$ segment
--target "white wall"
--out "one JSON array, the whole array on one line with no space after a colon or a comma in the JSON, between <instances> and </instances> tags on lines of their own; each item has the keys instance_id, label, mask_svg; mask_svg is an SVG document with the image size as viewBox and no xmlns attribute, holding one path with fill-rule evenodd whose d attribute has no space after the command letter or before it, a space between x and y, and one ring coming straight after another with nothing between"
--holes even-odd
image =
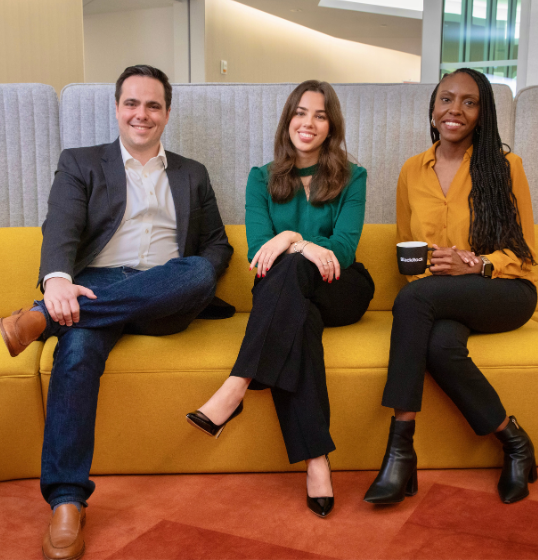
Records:
<instances>
[{"instance_id":1,"label":"white wall","mask_svg":"<svg viewBox=\"0 0 538 560\"><path fill-rule=\"evenodd\" d=\"M206 32L205 51L206 82L298 82L308 79L318 79L336 83L341 82L396 82L420 80L420 57L409 54L335 38L230 0L206 0ZM220 74L220 59L228 61L228 75Z\"/></svg>"},{"instance_id":2,"label":"white wall","mask_svg":"<svg viewBox=\"0 0 538 560\"><path fill-rule=\"evenodd\" d=\"M247 83L299 81L312 78L336 82L387 82L420 81L420 57L409 54L335 38L230 0L205 0L205 82L243 82ZM188 82L188 43L186 39L186 3L176 3L170 7L91 14L84 15L85 82L114 82L126 67L134 64L145 63L161 68L173 82ZM191 76L193 82L204 81L204 70L199 57L193 57L199 50L191 53ZM204 0L191 0L191 34L203 35L200 31L204 24L203 19L193 27L193 19L199 6L203 10ZM228 60L229 72L227 76L220 74L220 59Z\"/></svg>"},{"instance_id":3,"label":"white wall","mask_svg":"<svg viewBox=\"0 0 538 560\"><path fill-rule=\"evenodd\" d=\"M85 81L90 83L95 82L114 82L126 67L137 64L147 64L158 67L168 75L171 81L174 81L175 72L174 59L174 11L172 6L159 8L84 15L84 27Z\"/></svg>"}]
</instances>

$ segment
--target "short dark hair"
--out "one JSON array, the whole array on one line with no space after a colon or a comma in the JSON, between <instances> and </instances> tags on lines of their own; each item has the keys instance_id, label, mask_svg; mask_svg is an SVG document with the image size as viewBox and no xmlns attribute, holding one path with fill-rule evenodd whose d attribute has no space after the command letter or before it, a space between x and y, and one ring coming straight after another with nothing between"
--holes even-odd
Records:
<instances>
[{"instance_id":1,"label":"short dark hair","mask_svg":"<svg viewBox=\"0 0 538 560\"><path fill-rule=\"evenodd\" d=\"M122 91L122 87L125 80L133 76L141 76L153 78L161 82L164 88L164 93L166 110L170 109L172 97L172 88L166 74L162 71L154 67L147 65L134 65L126 68L120 76L116 83L115 95L116 103L119 103Z\"/></svg>"}]
</instances>

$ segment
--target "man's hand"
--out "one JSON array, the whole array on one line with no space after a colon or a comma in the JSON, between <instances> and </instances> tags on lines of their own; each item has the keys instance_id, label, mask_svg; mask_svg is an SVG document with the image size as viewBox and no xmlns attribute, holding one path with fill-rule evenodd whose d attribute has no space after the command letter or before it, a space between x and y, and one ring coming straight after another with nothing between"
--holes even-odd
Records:
<instances>
[{"instance_id":1,"label":"man's hand","mask_svg":"<svg viewBox=\"0 0 538 560\"><path fill-rule=\"evenodd\" d=\"M308 243L303 250L303 255L317 266L319 271L322 276L324 281L332 282L334 278L339 279L341 270L339 262L333 251L312 243Z\"/></svg>"},{"instance_id":2,"label":"man's hand","mask_svg":"<svg viewBox=\"0 0 538 560\"><path fill-rule=\"evenodd\" d=\"M55 278L57 277L46 280L45 287L44 301L51 318L62 325L72 326L73 323L78 323L80 319L80 310L77 298L80 296L85 296L91 299L97 298L92 290L80 285L73 284L64 278Z\"/></svg>"},{"instance_id":3,"label":"man's hand","mask_svg":"<svg viewBox=\"0 0 538 560\"><path fill-rule=\"evenodd\" d=\"M433 243L433 250L431 261L430 271L435 275L450 275L454 276L468 274L480 274L482 269L482 260L471 252L459 250L455 247L439 247Z\"/></svg>"}]
</instances>

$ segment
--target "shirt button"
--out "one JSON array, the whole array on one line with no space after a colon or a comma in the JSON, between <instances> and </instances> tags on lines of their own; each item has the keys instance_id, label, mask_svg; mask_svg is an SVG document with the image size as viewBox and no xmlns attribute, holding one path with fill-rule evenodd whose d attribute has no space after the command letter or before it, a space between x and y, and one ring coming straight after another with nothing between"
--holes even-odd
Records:
<instances>
[{"instance_id":1,"label":"shirt button","mask_svg":"<svg viewBox=\"0 0 538 560\"><path fill-rule=\"evenodd\" d=\"M146 234L150 232L149 231L147 228L145 231Z\"/></svg>"},{"instance_id":2,"label":"shirt button","mask_svg":"<svg viewBox=\"0 0 538 560\"><path fill-rule=\"evenodd\" d=\"M153 195L153 192L150 191L150 195Z\"/></svg>"}]
</instances>

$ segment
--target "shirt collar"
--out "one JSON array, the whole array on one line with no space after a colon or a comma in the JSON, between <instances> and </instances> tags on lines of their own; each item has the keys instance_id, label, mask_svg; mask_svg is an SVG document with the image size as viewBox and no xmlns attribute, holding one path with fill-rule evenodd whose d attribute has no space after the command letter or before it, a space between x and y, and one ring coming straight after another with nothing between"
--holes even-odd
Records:
<instances>
[{"instance_id":1,"label":"shirt collar","mask_svg":"<svg viewBox=\"0 0 538 560\"><path fill-rule=\"evenodd\" d=\"M136 162L137 161L127 150L123 144L120 137L119 143L120 141L120 148L123 162L125 167L127 164L130 161ZM157 156L149 161L160 159L162 162L165 169L166 169L168 164L167 159L166 153L162 144L160 141L160 146L159 151Z\"/></svg>"},{"instance_id":2,"label":"shirt collar","mask_svg":"<svg viewBox=\"0 0 538 560\"><path fill-rule=\"evenodd\" d=\"M434 166L436 161L436 150L439 144L439 141L436 141L425 153L424 151L423 165L426 165L430 164L430 168ZM464 156L463 160L470 160L473 152L473 145L472 143L466 152Z\"/></svg>"}]
</instances>

